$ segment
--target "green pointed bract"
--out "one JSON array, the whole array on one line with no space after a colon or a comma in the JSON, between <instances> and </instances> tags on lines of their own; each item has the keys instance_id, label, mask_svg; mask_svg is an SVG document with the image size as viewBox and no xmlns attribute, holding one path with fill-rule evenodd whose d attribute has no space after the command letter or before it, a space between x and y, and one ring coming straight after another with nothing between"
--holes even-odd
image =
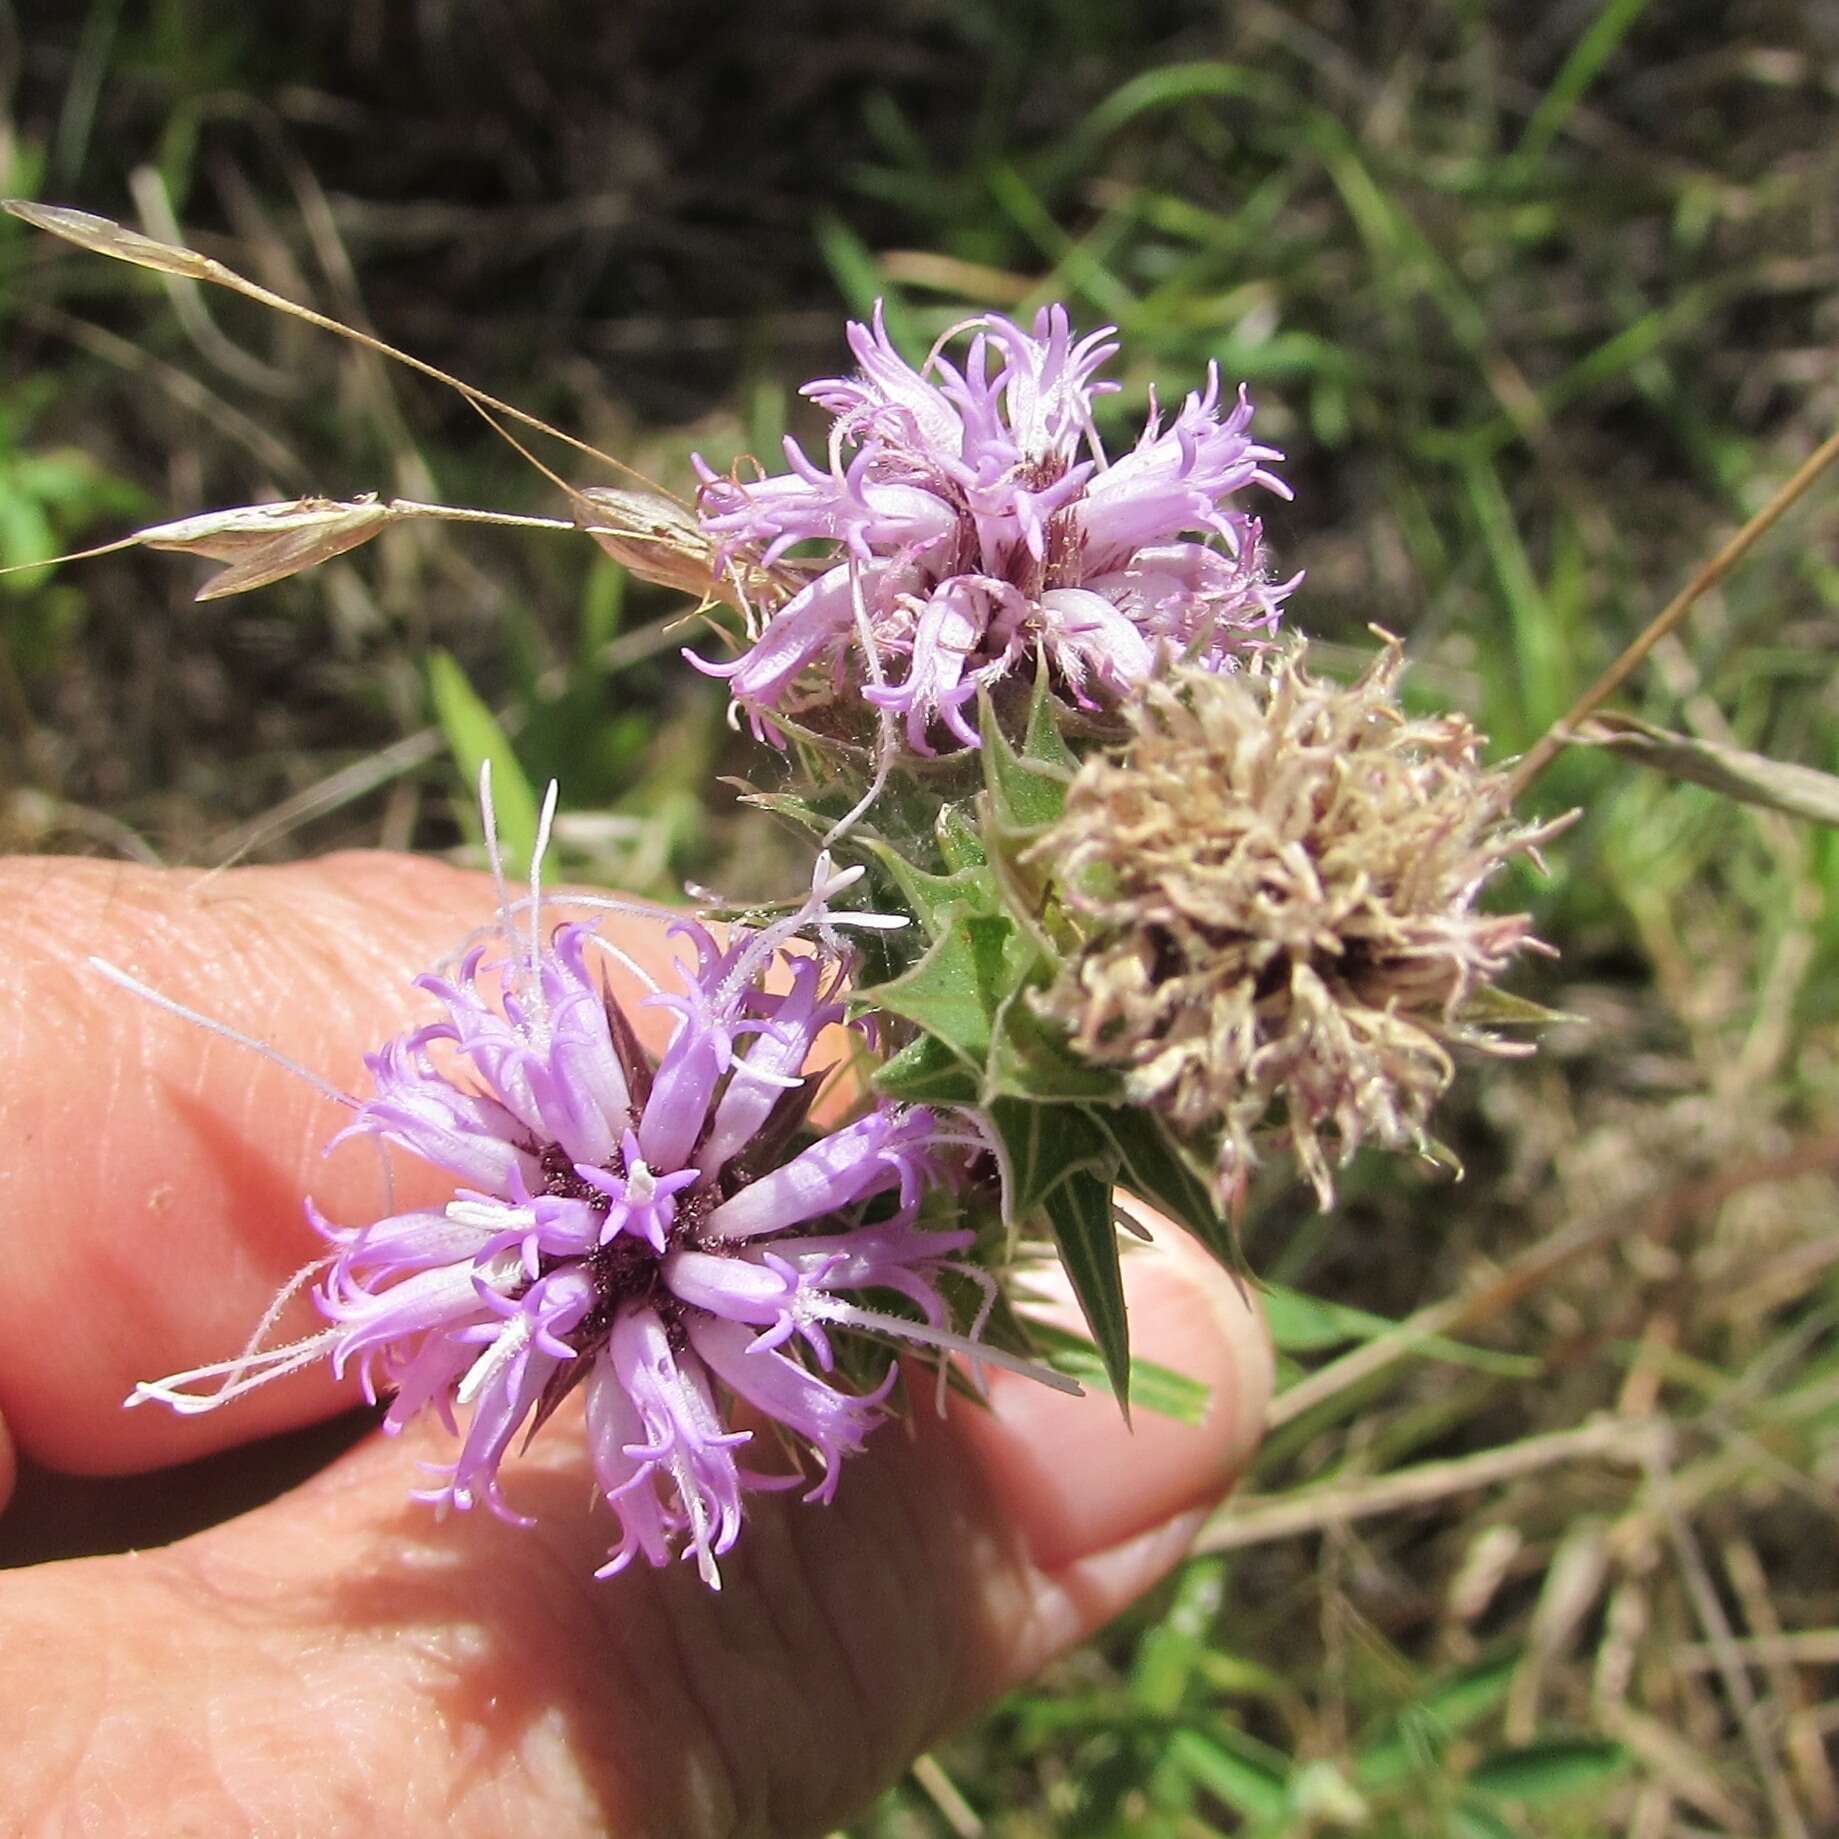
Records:
<instances>
[{"instance_id":1,"label":"green pointed bract","mask_svg":"<svg viewBox=\"0 0 1839 1839\"><path fill-rule=\"evenodd\" d=\"M989 1057L996 1020L1004 1002L1020 987L1030 968L1033 948L1006 915L973 915L956 916L915 966L891 980L857 989L854 999L866 1008L899 1016L937 1039L980 1077Z\"/></svg>"},{"instance_id":2,"label":"green pointed bract","mask_svg":"<svg viewBox=\"0 0 1839 1839\"><path fill-rule=\"evenodd\" d=\"M862 853L875 873L890 882L902 908L911 916L928 941L937 941L948 931L953 920L960 915L994 915L999 904L996 887L987 869L968 865L944 876L916 866L901 851L885 840L858 835L848 854Z\"/></svg>"},{"instance_id":3,"label":"green pointed bract","mask_svg":"<svg viewBox=\"0 0 1839 1839\"><path fill-rule=\"evenodd\" d=\"M1022 750L1023 758L1041 768L1059 768L1069 774L1077 768L1079 761L1062 736L1058 723L1058 706L1051 692L1051 678L1044 658L1038 658L1036 676L1030 704L1029 719Z\"/></svg>"},{"instance_id":4,"label":"green pointed bract","mask_svg":"<svg viewBox=\"0 0 1839 1839\"><path fill-rule=\"evenodd\" d=\"M1055 1186L1044 1203L1065 1269L1120 1408L1129 1418L1130 1370L1129 1336L1110 1180L1080 1169Z\"/></svg>"},{"instance_id":5,"label":"green pointed bract","mask_svg":"<svg viewBox=\"0 0 1839 1839\"><path fill-rule=\"evenodd\" d=\"M941 808L934 823L934 835L941 858L947 871L954 873L966 868L983 866L988 858L975 815L963 803L950 803Z\"/></svg>"},{"instance_id":6,"label":"green pointed bract","mask_svg":"<svg viewBox=\"0 0 1839 1839\"><path fill-rule=\"evenodd\" d=\"M740 803L761 810L802 831L821 838L833 829L838 818L847 807L847 800L832 795L830 799L787 792L765 792L749 789L742 792ZM834 811L825 808L831 801L837 805Z\"/></svg>"},{"instance_id":7,"label":"green pointed bract","mask_svg":"<svg viewBox=\"0 0 1839 1839\"><path fill-rule=\"evenodd\" d=\"M1053 1103L1120 1103L1124 1097L1124 1082L1116 1071L1085 1060L1073 1051L1062 1029L1041 1017L1029 999L1035 984L1018 989L999 1014L985 1073L985 1094L987 1098L1010 1097Z\"/></svg>"},{"instance_id":8,"label":"green pointed bract","mask_svg":"<svg viewBox=\"0 0 1839 1839\"><path fill-rule=\"evenodd\" d=\"M1214 1200L1211 1183L1153 1113L1132 1105L1091 1106L1088 1113L1119 1154L1123 1184L1133 1193L1188 1229L1225 1267L1236 1272L1244 1268L1236 1236Z\"/></svg>"},{"instance_id":9,"label":"green pointed bract","mask_svg":"<svg viewBox=\"0 0 1839 1839\"><path fill-rule=\"evenodd\" d=\"M986 1115L1001 1141L1009 1167L1005 1205L1009 1220L1020 1225L1032 1219L1064 1181L1076 1173L1103 1173L1107 1186L1117 1158L1108 1139L1080 1110L1070 1107L1037 1104L1015 1099L998 1099L987 1107Z\"/></svg>"},{"instance_id":10,"label":"green pointed bract","mask_svg":"<svg viewBox=\"0 0 1839 1839\"><path fill-rule=\"evenodd\" d=\"M888 1097L911 1103L948 1104L976 1104L981 1096L981 1078L962 1057L938 1037L921 1033L879 1068L872 1078L875 1088Z\"/></svg>"},{"instance_id":11,"label":"green pointed bract","mask_svg":"<svg viewBox=\"0 0 1839 1839\"><path fill-rule=\"evenodd\" d=\"M1031 718L1026 751L1018 753L1003 733L987 693L980 697L981 759L989 808L1002 830L1031 834L1061 817L1075 765L1049 715Z\"/></svg>"}]
</instances>

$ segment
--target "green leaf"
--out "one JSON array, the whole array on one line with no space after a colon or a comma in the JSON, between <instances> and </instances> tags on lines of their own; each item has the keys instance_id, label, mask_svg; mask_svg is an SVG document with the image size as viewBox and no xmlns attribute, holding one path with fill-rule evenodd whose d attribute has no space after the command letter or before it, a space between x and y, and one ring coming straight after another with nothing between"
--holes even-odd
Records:
<instances>
[{"instance_id":1,"label":"green leaf","mask_svg":"<svg viewBox=\"0 0 1839 1839\"><path fill-rule=\"evenodd\" d=\"M435 650L429 660L430 686L436 717L463 776L470 785L476 785L483 762L491 761L491 788L496 824L507 867L528 864L535 846L538 823L538 801L501 725L467 680L460 665L447 650Z\"/></svg>"},{"instance_id":2,"label":"green leaf","mask_svg":"<svg viewBox=\"0 0 1839 1839\"><path fill-rule=\"evenodd\" d=\"M1573 43L1556 74L1539 98L1507 163L1506 170L1517 174L1537 166L1648 4L1648 0L1603 0L1590 22Z\"/></svg>"},{"instance_id":3,"label":"green leaf","mask_svg":"<svg viewBox=\"0 0 1839 1839\"><path fill-rule=\"evenodd\" d=\"M1119 1101L1123 1096L1121 1075L1079 1058L1059 1029L1038 1015L1029 1002L1030 986L1024 986L1007 1000L998 1018L984 1083L986 1097L1010 1096L1048 1102Z\"/></svg>"},{"instance_id":4,"label":"green leaf","mask_svg":"<svg viewBox=\"0 0 1839 1839\"><path fill-rule=\"evenodd\" d=\"M1071 1107L1007 1098L993 1101L985 1112L1003 1145L1010 1166L1009 1219L1013 1222L1027 1221L1044 1203L1074 1172L1099 1168L1109 1172L1113 1152L1103 1133L1093 1129L1082 1111Z\"/></svg>"},{"instance_id":5,"label":"green leaf","mask_svg":"<svg viewBox=\"0 0 1839 1839\"><path fill-rule=\"evenodd\" d=\"M987 870L966 866L944 877L916 867L898 850L881 839L861 837L855 845L867 851L895 885L904 904L931 940L937 941L949 929L950 920L963 910L985 915L995 914L998 904L994 885Z\"/></svg>"},{"instance_id":6,"label":"green leaf","mask_svg":"<svg viewBox=\"0 0 1839 1839\"><path fill-rule=\"evenodd\" d=\"M1138 1105L1094 1107L1091 1114L1121 1155L1125 1186L1187 1228L1229 1269L1238 1270L1243 1264L1229 1224L1219 1213L1211 1189L1181 1149L1171 1141L1157 1117Z\"/></svg>"},{"instance_id":7,"label":"green leaf","mask_svg":"<svg viewBox=\"0 0 1839 1839\"><path fill-rule=\"evenodd\" d=\"M1069 1173L1047 1194L1044 1205L1065 1268L1118 1403L1128 1418L1130 1405L1130 1363L1127 1322L1116 1229L1112 1219L1111 1182L1081 1168Z\"/></svg>"},{"instance_id":8,"label":"green leaf","mask_svg":"<svg viewBox=\"0 0 1839 1839\"><path fill-rule=\"evenodd\" d=\"M55 533L39 502L0 483L0 565L22 571L6 578L4 585L8 592L24 596L43 584L49 572L33 565L46 563L60 552Z\"/></svg>"},{"instance_id":9,"label":"green leaf","mask_svg":"<svg viewBox=\"0 0 1839 1839\"><path fill-rule=\"evenodd\" d=\"M1629 1755L1622 1745L1611 1741L1584 1737L1553 1737L1522 1747L1496 1750L1476 1764L1467 1777L1469 1791L1494 1799L1532 1804L1545 1804L1601 1789L1628 1769Z\"/></svg>"},{"instance_id":10,"label":"green leaf","mask_svg":"<svg viewBox=\"0 0 1839 1839\"><path fill-rule=\"evenodd\" d=\"M822 212L811 226L819 249L847 303L860 318L867 319L879 304L891 338L896 346L922 357L930 340L916 332L907 309L881 268L873 251L842 218L830 212Z\"/></svg>"},{"instance_id":11,"label":"green leaf","mask_svg":"<svg viewBox=\"0 0 1839 1839\"><path fill-rule=\"evenodd\" d=\"M1511 1825L1481 1802L1471 1799L1460 1800L1451 1811L1449 1829L1452 1839L1525 1839L1524 1831Z\"/></svg>"},{"instance_id":12,"label":"green leaf","mask_svg":"<svg viewBox=\"0 0 1839 1839\"><path fill-rule=\"evenodd\" d=\"M948 872L955 873L964 869L984 866L987 857L979 826L967 807L959 802L941 807L934 824L934 835Z\"/></svg>"},{"instance_id":13,"label":"green leaf","mask_svg":"<svg viewBox=\"0 0 1839 1839\"><path fill-rule=\"evenodd\" d=\"M1288 1777L1254 1748L1251 1741L1223 1726L1215 1733L1186 1727L1173 1733L1168 1740L1168 1760L1207 1792L1252 1822L1272 1823L1286 1812L1288 1805Z\"/></svg>"},{"instance_id":14,"label":"green leaf","mask_svg":"<svg viewBox=\"0 0 1839 1839\"><path fill-rule=\"evenodd\" d=\"M1450 1738L1478 1723L1505 1702L1522 1654L1516 1649L1428 1688L1415 1702L1387 1720L1378 1736L1362 1745L1354 1764L1356 1781L1368 1789L1392 1788L1420 1771Z\"/></svg>"},{"instance_id":15,"label":"green leaf","mask_svg":"<svg viewBox=\"0 0 1839 1839\"><path fill-rule=\"evenodd\" d=\"M1072 774L1072 767L1045 759L1029 760L1018 754L1003 733L987 692L980 694L981 761L991 813L1001 830L1032 833L1061 816Z\"/></svg>"},{"instance_id":16,"label":"green leaf","mask_svg":"<svg viewBox=\"0 0 1839 1839\"><path fill-rule=\"evenodd\" d=\"M1129 1395L1133 1406L1188 1424L1198 1424L1204 1419L1212 1397L1211 1388L1189 1376L1155 1362L1135 1357L1129 1361ZM1054 1325L1028 1320L1028 1333L1051 1367L1094 1390L1112 1391L1109 1374L1096 1346L1088 1337Z\"/></svg>"},{"instance_id":17,"label":"green leaf","mask_svg":"<svg viewBox=\"0 0 1839 1839\"><path fill-rule=\"evenodd\" d=\"M1266 1320L1276 1347L1286 1353L1323 1352L1352 1343L1363 1343L1396 1330L1401 1325L1393 1319L1273 1284L1263 1287L1262 1298ZM1508 1377L1532 1377L1544 1370L1538 1358L1476 1347L1438 1335L1424 1335L1412 1343L1412 1351L1422 1356Z\"/></svg>"},{"instance_id":18,"label":"green leaf","mask_svg":"<svg viewBox=\"0 0 1839 1839\"><path fill-rule=\"evenodd\" d=\"M831 812L804 796L794 793L764 792L742 789L740 802L752 808L759 809L791 825L821 838L833 829L840 811ZM731 780L724 783L741 786L743 782Z\"/></svg>"},{"instance_id":19,"label":"green leaf","mask_svg":"<svg viewBox=\"0 0 1839 1839\"><path fill-rule=\"evenodd\" d=\"M1127 1690L1134 1707L1153 1716L1170 1717L1178 1711L1211 1647L1225 1595L1228 1572L1225 1560L1217 1556L1192 1560L1177 1571L1169 1607L1145 1632L1132 1659Z\"/></svg>"},{"instance_id":20,"label":"green leaf","mask_svg":"<svg viewBox=\"0 0 1839 1839\"><path fill-rule=\"evenodd\" d=\"M1278 1285L1264 1285L1265 1315L1275 1348L1288 1354L1325 1352L1369 1339L1381 1331L1367 1327L1352 1319L1361 1312Z\"/></svg>"},{"instance_id":21,"label":"green leaf","mask_svg":"<svg viewBox=\"0 0 1839 1839\"><path fill-rule=\"evenodd\" d=\"M582 593L575 642L575 658L579 668L590 673L601 671L601 655L618 633L624 620L626 589L629 578L626 569L604 557L598 557L589 569Z\"/></svg>"},{"instance_id":22,"label":"green leaf","mask_svg":"<svg viewBox=\"0 0 1839 1839\"><path fill-rule=\"evenodd\" d=\"M981 1078L944 1042L929 1034L921 1034L876 1071L872 1080L877 1090L896 1100L914 1103L977 1104L981 1091Z\"/></svg>"},{"instance_id":23,"label":"green leaf","mask_svg":"<svg viewBox=\"0 0 1839 1839\"><path fill-rule=\"evenodd\" d=\"M939 1039L981 1076L989 1055L996 1017L1004 1001L1018 988L1032 961L1032 946L1007 917L964 914L954 919L917 965L892 980L857 990L856 998L865 1005L901 1016Z\"/></svg>"},{"instance_id":24,"label":"green leaf","mask_svg":"<svg viewBox=\"0 0 1839 1839\"><path fill-rule=\"evenodd\" d=\"M1263 1286L1261 1298L1274 1345L1282 1352L1291 1354L1324 1352L1353 1343L1363 1343L1396 1330L1400 1323L1387 1317L1273 1284ZM1509 1377L1532 1377L1544 1370L1538 1358L1476 1347L1436 1335L1426 1335L1413 1343L1413 1351L1422 1356Z\"/></svg>"}]
</instances>

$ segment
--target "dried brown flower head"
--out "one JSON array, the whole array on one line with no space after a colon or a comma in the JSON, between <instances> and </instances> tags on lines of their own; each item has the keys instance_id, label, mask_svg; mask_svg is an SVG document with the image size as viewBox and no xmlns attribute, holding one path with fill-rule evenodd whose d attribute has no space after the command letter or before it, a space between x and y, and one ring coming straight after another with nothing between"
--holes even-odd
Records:
<instances>
[{"instance_id":1,"label":"dried brown flower head","mask_svg":"<svg viewBox=\"0 0 1839 1839\"><path fill-rule=\"evenodd\" d=\"M1182 1135L1217 1143L1222 1190L1234 1187L1260 1138L1287 1137L1325 1206L1333 1199L1327 1135L1337 1138L1341 1163L1367 1138L1393 1148L1428 1147L1428 1114L1452 1075L1451 1044L1515 1050L1464 1021L1463 1009L1531 940L1527 916L1476 913L1476 894L1495 867L1553 830L1512 826L1499 806L1500 776L1480 764L1481 738L1461 715L1408 716L1395 700L1402 649L1393 640L1351 687L1311 676L1299 647L1230 676L1179 664L1149 683L1127 709L1134 735L1118 757L1091 757L1076 775L1063 816L1038 850L1058 866L1067 903L1086 937L1043 1004L1091 1060L1125 1069L1131 1096L1160 1110Z\"/></svg>"}]
</instances>

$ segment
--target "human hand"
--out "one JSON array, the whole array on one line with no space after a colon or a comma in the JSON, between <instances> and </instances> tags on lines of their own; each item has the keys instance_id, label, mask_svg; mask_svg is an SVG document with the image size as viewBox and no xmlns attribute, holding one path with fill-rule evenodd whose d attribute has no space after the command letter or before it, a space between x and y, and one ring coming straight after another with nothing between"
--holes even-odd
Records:
<instances>
[{"instance_id":1,"label":"human hand","mask_svg":"<svg viewBox=\"0 0 1839 1839\"><path fill-rule=\"evenodd\" d=\"M12 1714L0 1775L7 1831L135 1834L820 1834L857 1809L932 1741L1108 1619L1161 1575L1251 1453L1270 1381L1264 1331L1232 1282L1169 1227L1125 1264L1137 1347L1213 1388L1199 1427L1140 1414L1133 1435L1105 1397L1072 1400L998 1371L988 1411L963 1403L878 1432L829 1507L757 1496L716 1596L685 1565L594 1580L606 1543L577 1418L565 1408L507 1477L507 1493L539 1523L526 1531L477 1513L438 1520L406 1492L449 1440L418 1425L394 1441L368 1436L264 1506L222 1518L348 1439L333 1421L356 1397L320 1367L202 1418L120 1408L134 1382L236 1351L280 1283L315 1250L300 1204L310 1190L334 1218L380 1212L378 1167L359 1144L321 1161L333 1108L277 1067L112 988L84 964L96 952L343 1085L359 1085L362 1053L421 1013L408 980L493 911L485 880L418 859L349 854L309 865L202 876L60 860L0 862L0 920L9 948L0 999L0 1501L13 1489L13 1446L31 1460L0 1525L0 1571L0 1700ZM440 1204L442 1178L403 1162L395 1204ZM662 963L664 941L632 922L611 929L634 955ZM73 1486L47 1470L126 1479ZM280 1336L314 1325L306 1303ZM140 1552L187 1523L206 1529Z\"/></svg>"}]
</instances>

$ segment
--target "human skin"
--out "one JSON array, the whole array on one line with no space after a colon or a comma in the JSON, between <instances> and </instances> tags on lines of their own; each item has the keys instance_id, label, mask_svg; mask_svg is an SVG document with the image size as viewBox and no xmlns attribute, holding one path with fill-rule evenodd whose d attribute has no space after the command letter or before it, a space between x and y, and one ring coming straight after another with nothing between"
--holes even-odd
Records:
<instances>
[{"instance_id":1,"label":"human skin","mask_svg":"<svg viewBox=\"0 0 1839 1839\"><path fill-rule=\"evenodd\" d=\"M1164 1573L1250 1456L1270 1386L1263 1327L1235 1284L1166 1223L1125 1264L1136 1347L1212 1388L1205 1421L1190 1426L1140 1413L1132 1431L1105 1397L1069 1399L1009 1373L993 1375L990 1409L963 1402L879 1429L827 1508L759 1494L715 1595L684 1565L595 1581L613 1524L595 1505L577 1412L564 1408L506 1474L507 1496L538 1523L520 1530L481 1512L439 1518L406 1494L452 1442L436 1425L387 1439L345 1419L356 1392L318 1367L200 1418L121 1406L134 1382L235 1353L279 1285L318 1250L300 1206L309 1191L333 1220L381 1212L379 1165L357 1144L321 1160L341 1110L279 1067L118 990L86 964L94 952L352 1091L363 1089L362 1051L429 1011L408 982L492 913L484 879L417 858L348 853L305 865L204 875L55 859L0 861L0 1564L0 1830L10 1835L492 1835L796 1836L830 1831L938 1738L1108 1620ZM402 1158L396 1206L439 1204L448 1184ZM667 943L641 920L609 925L625 949L660 966ZM282 1339L314 1327L304 1301L278 1327Z\"/></svg>"}]
</instances>

